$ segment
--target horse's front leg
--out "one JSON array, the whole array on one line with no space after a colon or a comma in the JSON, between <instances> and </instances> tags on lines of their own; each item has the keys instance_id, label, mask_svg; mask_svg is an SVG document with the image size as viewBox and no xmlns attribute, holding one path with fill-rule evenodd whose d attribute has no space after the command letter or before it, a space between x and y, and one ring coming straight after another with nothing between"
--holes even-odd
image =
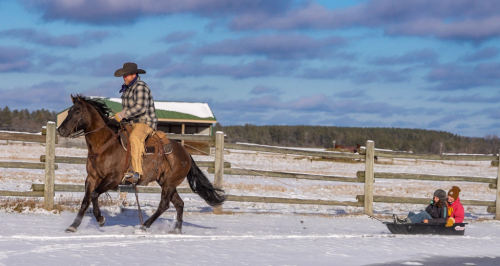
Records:
<instances>
[{"instance_id":1,"label":"horse's front leg","mask_svg":"<svg viewBox=\"0 0 500 266\"><path fill-rule=\"evenodd\" d=\"M72 233L76 232L82 221L84 215L88 208L90 204L91 194L95 187L95 182L89 180L89 176L87 176L85 184L85 195L82 201L82 203L79 211L74 221L74 222L64 231L68 233Z\"/></svg>"},{"instance_id":2,"label":"horse's front leg","mask_svg":"<svg viewBox=\"0 0 500 266\"><path fill-rule=\"evenodd\" d=\"M93 213L100 227L104 226L105 222L105 217L101 215L101 212L99 206L98 199L101 194L117 186L119 182L115 181L118 179L109 178L105 178L92 192L91 194L91 198L93 206Z\"/></svg>"}]
</instances>

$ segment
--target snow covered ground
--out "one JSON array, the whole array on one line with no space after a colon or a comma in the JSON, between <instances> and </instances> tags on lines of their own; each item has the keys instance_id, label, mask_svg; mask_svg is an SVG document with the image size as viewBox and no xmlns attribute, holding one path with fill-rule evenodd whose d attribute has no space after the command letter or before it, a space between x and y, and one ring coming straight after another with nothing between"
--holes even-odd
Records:
<instances>
[{"instance_id":1,"label":"snow covered ground","mask_svg":"<svg viewBox=\"0 0 500 266\"><path fill-rule=\"evenodd\" d=\"M185 202L183 235L171 235L167 232L172 228L175 210L168 210L146 233L138 229L139 222L134 196L129 194L122 205L119 193L110 193L111 201L102 208L107 223L103 228L98 226L91 212L87 213L76 235L64 233L64 229L71 224L76 214L70 211L51 213L38 208L15 209L4 202L23 199L0 198L0 265L59 265L63 264L86 265L166 265L368 265L382 263L397 265L439 265L432 262L450 262L454 256L460 258L453 265L500 265L500 222L492 220L493 215L486 212L486 207L466 207L466 236L407 236L391 234L383 224L362 214L362 208L346 207L228 202L224 204L225 215L214 215L211 208L194 194L180 194ZM226 175L224 179L224 187L228 194L354 201L356 195L363 194L363 184ZM232 151L224 157L235 167L348 176L354 177L357 171L364 170L364 163L351 162L311 161L309 157ZM374 188L375 195L380 195L430 198L436 188L448 190L454 184L462 188L461 199L495 200L495 192L485 184L391 180L377 179ZM495 178L498 170L487 162L436 162L417 160L379 160L374 171L476 176ZM0 169L0 190L29 190L32 182L43 182L43 170L19 169ZM46 148L39 144L8 144L0 142L0 161L38 161ZM60 164L56 174L56 183L84 184L85 167L81 165ZM403 215L410 211L423 209L424 205L404 204L375 204L374 208L379 217L387 220L392 213ZM159 194L140 194L141 207L146 218L154 212L159 202ZM56 193L56 201L71 206L78 207L83 193ZM56 156L86 156L86 150L71 148L56 148ZM214 160L208 156L195 156L195 160Z\"/></svg>"}]
</instances>

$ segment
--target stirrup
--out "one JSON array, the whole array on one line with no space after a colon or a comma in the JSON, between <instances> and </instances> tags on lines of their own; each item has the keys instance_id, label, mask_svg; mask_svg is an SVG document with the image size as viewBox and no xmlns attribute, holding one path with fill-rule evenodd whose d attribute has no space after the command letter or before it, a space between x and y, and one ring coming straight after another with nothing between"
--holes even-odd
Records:
<instances>
[{"instance_id":1,"label":"stirrup","mask_svg":"<svg viewBox=\"0 0 500 266\"><path fill-rule=\"evenodd\" d=\"M172 145L170 144L172 143L168 143L168 144L163 146L164 148L165 154L167 155L171 153L172 153L173 149Z\"/></svg>"},{"instance_id":2,"label":"stirrup","mask_svg":"<svg viewBox=\"0 0 500 266\"><path fill-rule=\"evenodd\" d=\"M124 180L126 181L134 184L138 182L140 178L140 176L138 172L127 172L125 175Z\"/></svg>"}]
</instances>

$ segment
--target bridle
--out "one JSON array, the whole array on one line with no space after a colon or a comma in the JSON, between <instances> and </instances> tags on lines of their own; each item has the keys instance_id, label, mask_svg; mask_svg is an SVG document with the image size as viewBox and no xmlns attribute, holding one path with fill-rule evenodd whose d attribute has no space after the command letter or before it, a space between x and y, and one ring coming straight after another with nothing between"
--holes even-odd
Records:
<instances>
[{"instance_id":1,"label":"bridle","mask_svg":"<svg viewBox=\"0 0 500 266\"><path fill-rule=\"evenodd\" d=\"M90 134L100 130L107 126L109 123L109 121L103 125L103 126L89 132L85 133L84 132L85 129L82 129L77 131L78 126L80 125L81 121L84 116L86 111L87 111L87 107L85 105L83 111L75 126L72 129L69 135L69 138L74 138L82 136L86 136Z\"/></svg>"}]
</instances>

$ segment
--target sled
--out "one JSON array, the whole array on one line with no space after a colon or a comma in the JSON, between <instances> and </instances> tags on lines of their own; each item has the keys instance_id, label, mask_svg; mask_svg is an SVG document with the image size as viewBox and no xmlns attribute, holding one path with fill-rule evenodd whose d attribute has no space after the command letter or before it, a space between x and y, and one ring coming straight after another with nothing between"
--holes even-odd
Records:
<instances>
[{"instance_id":1,"label":"sled","mask_svg":"<svg viewBox=\"0 0 500 266\"><path fill-rule=\"evenodd\" d=\"M450 227L445 227L445 224L433 224L417 223L413 223L397 224L393 222L384 222L384 223L392 234L420 234L443 235L464 235L465 231L465 225L468 223L456 223Z\"/></svg>"}]
</instances>

